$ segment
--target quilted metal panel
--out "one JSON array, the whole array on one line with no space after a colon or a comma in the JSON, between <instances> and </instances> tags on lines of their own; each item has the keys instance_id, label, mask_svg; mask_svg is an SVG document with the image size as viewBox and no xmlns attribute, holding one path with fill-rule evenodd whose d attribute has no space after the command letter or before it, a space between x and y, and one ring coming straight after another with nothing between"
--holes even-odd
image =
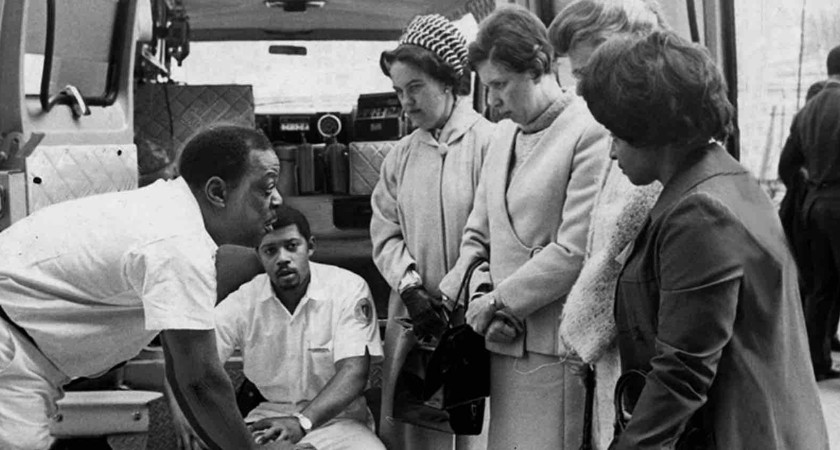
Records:
<instances>
[{"instance_id":1,"label":"quilted metal panel","mask_svg":"<svg viewBox=\"0 0 840 450\"><path fill-rule=\"evenodd\" d=\"M351 195L370 195L379 178L381 164L388 153L396 145L398 141L370 141L368 142L353 142L349 144L349 189Z\"/></svg>"},{"instance_id":2,"label":"quilted metal panel","mask_svg":"<svg viewBox=\"0 0 840 450\"><path fill-rule=\"evenodd\" d=\"M134 114L135 134L135 142L138 147L140 170L141 175L152 173L177 160L178 152L190 137L198 131L214 123L226 123L255 128L254 105L252 87L248 85L191 85L145 84L135 88L135 110Z\"/></svg>"},{"instance_id":3,"label":"quilted metal panel","mask_svg":"<svg viewBox=\"0 0 840 450\"><path fill-rule=\"evenodd\" d=\"M121 145L57 146L38 146L26 160L27 199L30 213L49 205L72 199L108 192L136 189L138 181L136 145Z\"/></svg>"}]
</instances>

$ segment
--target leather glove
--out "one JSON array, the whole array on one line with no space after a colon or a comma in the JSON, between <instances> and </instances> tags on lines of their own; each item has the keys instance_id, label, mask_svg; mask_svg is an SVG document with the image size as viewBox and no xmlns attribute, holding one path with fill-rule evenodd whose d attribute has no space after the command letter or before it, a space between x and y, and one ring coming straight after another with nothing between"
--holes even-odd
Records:
<instances>
[{"instance_id":1,"label":"leather glove","mask_svg":"<svg viewBox=\"0 0 840 450\"><path fill-rule=\"evenodd\" d=\"M414 333L419 340L428 337L440 338L447 327L447 323L442 316L442 309L441 302L428 293L425 288L418 286L414 286L403 290L400 294L402 300L405 305L412 320Z\"/></svg>"}]
</instances>

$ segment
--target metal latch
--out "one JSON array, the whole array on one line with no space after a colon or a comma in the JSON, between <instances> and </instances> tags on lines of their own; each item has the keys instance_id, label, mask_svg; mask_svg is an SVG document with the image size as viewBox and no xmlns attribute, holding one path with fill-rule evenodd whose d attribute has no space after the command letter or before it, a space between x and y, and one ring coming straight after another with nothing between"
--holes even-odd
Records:
<instances>
[{"instance_id":1,"label":"metal latch","mask_svg":"<svg viewBox=\"0 0 840 450\"><path fill-rule=\"evenodd\" d=\"M91 111L79 90L74 86L69 84L55 95L49 98L46 105L42 108L46 111L49 111L56 103L65 98L69 98L70 102L70 105L75 117L90 115Z\"/></svg>"},{"instance_id":2,"label":"metal latch","mask_svg":"<svg viewBox=\"0 0 840 450\"><path fill-rule=\"evenodd\" d=\"M2 141L0 141L0 168L6 162L15 158L24 159L30 155L45 136L44 133L32 133L29 140L25 141L22 133L15 131L2 135Z\"/></svg>"}]
</instances>

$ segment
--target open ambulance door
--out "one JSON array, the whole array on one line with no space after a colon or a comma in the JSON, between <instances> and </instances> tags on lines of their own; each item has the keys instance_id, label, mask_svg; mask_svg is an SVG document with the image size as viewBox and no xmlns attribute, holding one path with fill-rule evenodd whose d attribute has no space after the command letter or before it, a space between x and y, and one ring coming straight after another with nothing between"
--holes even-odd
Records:
<instances>
[{"instance_id":1,"label":"open ambulance door","mask_svg":"<svg viewBox=\"0 0 840 450\"><path fill-rule=\"evenodd\" d=\"M0 0L0 121L0 230L28 214L53 203L104 192L132 189L137 186L137 160L133 137L131 89L136 18L139 0Z\"/></svg>"}]
</instances>

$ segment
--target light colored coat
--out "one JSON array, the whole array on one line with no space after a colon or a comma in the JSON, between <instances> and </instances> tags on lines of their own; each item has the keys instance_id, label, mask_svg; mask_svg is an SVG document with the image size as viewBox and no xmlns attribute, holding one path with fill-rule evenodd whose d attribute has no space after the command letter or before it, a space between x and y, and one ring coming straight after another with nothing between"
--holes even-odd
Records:
<instances>
[{"instance_id":1,"label":"light colored coat","mask_svg":"<svg viewBox=\"0 0 840 450\"><path fill-rule=\"evenodd\" d=\"M565 298L577 277L582 265L592 207L598 188L598 178L608 160L608 136L605 129L594 120L582 100L570 94L564 94L568 103L512 178L508 187L507 180L517 128L512 122L501 123L492 143L476 197L473 211L465 228L460 257L455 267L441 282L441 291L454 299L464 273L472 261L479 259L490 260L489 276L498 299L518 317L525 320L525 333L510 344L487 342L487 348L498 353L521 358L526 351L549 355L560 355L558 348L558 325Z\"/></svg>"},{"instance_id":2,"label":"light colored coat","mask_svg":"<svg viewBox=\"0 0 840 450\"><path fill-rule=\"evenodd\" d=\"M596 384L595 403L593 413L593 441L596 449L606 449L612 440L615 414L613 400L615 385L620 373L618 350L615 344L616 328L614 317L614 302L616 282L622 266L617 257L634 239L663 188L658 181L646 186L634 186L613 161L606 166L593 210L585 260L579 276L566 299L559 330L562 345L573 351L585 362L595 366Z\"/></svg>"},{"instance_id":3,"label":"light colored coat","mask_svg":"<svg viewBox=\"0 0 840 450\"><path fill-rule=\"evenodd\" d=\"M469 99L460 99L437 140L427 131L420 129L403 138L386 157L382 165L380 179L373 191L371 200L373 213L370 226L374 262L392 290L388 305L388 322L386 326L380 429L380 436L389 447L402 449L451 448L452 436L398 423L393 418L395 383L408 349L398 351L397 340L404 331L395 318L407 317L407 311L398 293L398 286L407 269L413 266L420 275L425 288L434 295L439 295L438 284L457 259L462 232L471 210L483 163L495 126L473 110ZM486 436L468 437L458 438L458 449L486 447Z\"/></svg>"},{"instance_id":4,"label":"light colored coat","mask_svg":"<svg viewBox=\"0 0 840 450\"><path fill-rule=\"evenodd\" d=\"M434 295L439 294L438 284L457 259L462 232L473 205L473 200L485 155L495 126L472 109L469 100L460 98L452 115L437 140L427 131L419 129L401 140L382 162L380 179L372 193L371 203L373 212L370 226L374 263L394 292L409 267L414 266L421 276L425 288ZM398 296L392 296L392 302L402 306ZM403 307L399 314L406 314Z\"/></svg>"}]
</instances>

